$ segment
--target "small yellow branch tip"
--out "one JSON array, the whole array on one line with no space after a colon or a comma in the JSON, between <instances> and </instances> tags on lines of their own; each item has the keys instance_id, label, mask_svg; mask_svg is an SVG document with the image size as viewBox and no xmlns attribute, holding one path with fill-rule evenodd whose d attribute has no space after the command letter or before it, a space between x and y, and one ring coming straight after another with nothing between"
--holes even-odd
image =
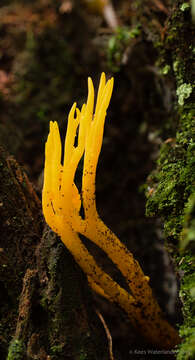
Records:
<instances>
[{"instance_id":1,"label":"small yellow branch tip","mask_svg":"<svg viewBox=\"0 0 195 360\"><path fill-rule=\"evenodd\" d=\"M90 285L92 289L110 301L115 302L124 309L132 322L149 342L163 348L171 348L179 343L179 338L176 330L166 321L149 285L149 277L145 276L140 266L133 256L110 229L106 226L97 213L95 197L95 181L97 164L102 145L105 119L113 89L113 78L107 81L104 73L102 73L100 80L95 109L94 108L94 88L92 80L88 77L88 96L86 104L79 110L74 102L68 117L68 122L64 148L64 158L62 162L62 152L61 139L57 122L50 122L50 129L45 148L45 158L44 181L42 200L43 213L46 221L53 231L58 234L77 262L86 274ZM98 266L95 260L81 241L79 234L84 235L101 248L118 268L126 280L129 290L125 290ZM82 197L74 181L75 175L79 162L83 156ZM81 201L84 211L83 219L80 215Z\"/></svg>"}]
</instances>

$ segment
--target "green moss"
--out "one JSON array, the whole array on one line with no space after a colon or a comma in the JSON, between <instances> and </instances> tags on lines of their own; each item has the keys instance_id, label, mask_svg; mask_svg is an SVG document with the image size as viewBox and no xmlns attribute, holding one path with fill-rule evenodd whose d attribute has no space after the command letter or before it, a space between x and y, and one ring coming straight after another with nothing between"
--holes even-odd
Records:
<instances>
[{"instance_id":1,"label":"green moss","mask_svg":"<svg viewBox=\"0 0 195 360\"><path fill-rule=\"evenodd\" d=\"M174 249L173 254L176 255L180 249L181 253L177 260L178 266L182 276L180 295L183 306L184 323L180 328L180 334L184 341L179 348L177 359L182 360L193 359L195 352L194 334L195 332L195 310L194 306L195 280L193 263L194 259L188 250L193 250L195 237L195 146L195 113L193 105L184 106L182 113L180 111L180 123L174 140L169 143L164 143L161 149L157 169L150 179L153 185L154 191L149 197L147 203L147 215L154 216L159 216L163 219L166 239L167 237L170 249Z\"/></svg>"},{"instance_id":2,"label":"green moss","mask_svg":"<svg viewBox=\"0 0 195 360\"><path fill-rule=\"evenodd\" d=\"M165 74L167 65L173 70L169 72L169 80L174 76L173 80L176 86L176 94L178 98L179 107L173 106L172 111L172 116L168 115L167 121L161 134L165 134L165 139L170 138L168 142L165 141L161 147L156 169L149 178L149 186L154 190L148 194L146 210L147 215L151 216L160 217L164 225L164 234L169 248L174 256L178 272L181 277L180 292L180 296L182 304L183 318L183 323L179 330L182 338L182 343L178 348L177 360L195 359L195 343L194 339L195 329L195 315L194 302L195 292L194 259L191 253L194 251L195 235L195 126L194 84L193 64L194 62L194 28L192 24L190 11L189 10L190 4L179 0L176 1L175 10L172 14L167 24L167 34L163 40L158 43L159 56L158 65L161 69L165 68ZM172 126L170 124L168 136L166 132L170 123L170 118Z\"/></svg>"},{"instance_id":3,"label":"green moss","mask_svg":"<svg viewBox=\"0 0 195 360\"><path fill-rule=\"evenodd\" d=\"M189 198L187 203L185 207L184 214L184 222L183 229L181 233L180 240L180 250L183 251L190 248L191 249L193 250L195 247L195 193L193 193Z\"/></svg>"},{"instance_id":4,"label":"green moss","mask_svg":"<svg viewBox=\"0 0 195 360\"><path fill-rule=\"evenodd\" d=\"M85 351L81 351L80 354L79 360L87 360L87 355Z\"/></svg>"},{"instance_id":5,"label":"green moss","mask_svg":"<svg viewBox=\"0 0 195 360\"><path fill-rule=\"evenodd\" d=\"M186 340L179 346L179 352L177 358L177 360L195 359L195 341L194 337L195 331L195 276L195 269L193 257L189 251L188 254L181 258L179 265L181 273L183 273L183 277L181 282L180 297L181 300L184 305L183 309L183 313L185 321L183 325L180 328L180 337Z\"/></svg>"},{"instance_id":6,"label":"green moss","mask_svg":"<svg viewBox=\"0 0 195 360\"><path fill-rule=\"evenodd\" d=\"M164 66L160 71L161 74L163 75L167 75L169 72L171 68L170 65L167 64L165 65Z\"/></svg>"},{"instance_id":7,"label":"green moss","mask_svg":"<svg viewBox=\"0 0 195 360\"><path fill-rule=\"evenodd\" d=\"M15 339L10 344L8 352L7 360L24 360L25 351L25 347L23 343L19 340Z\"/></svg>"},{"instance_id":8,"label":"green moss","mask_svg":"<svg viewBox=\"0 0 195 360\"><path fill-rule=\"evenodd\" d=\"M184 105L184 100L189 98L190 94L191 94L193 89L191 84L189 84L183 83L185 84L180 85L177 89L176 93L178 97L178 101L179 105Z\"/></svg>"},{"instance_id":9,"label":"green moss","mask_svg":"<svg viewBox=\"0 0 195 360\"><path fill-rule=\"evenodd\" d=\"M185 112L181 114L181 125L180 129L176 134L176 141L169 143L164 143L160 151L160 155L158 161L158 171L155 172L150 179L154 187L154 191L148 199L146 209L146 214L149 216L162 216L165 221L165 235L168 237L173 237L177 242L184 225L185 219L185 212L184 208L188 201L189 197L195 190L195 121L193 108L190 112L188 107L186 107Z\"/></svg>"},{"instance_id":10,"label":"green moss","mask_svg":"<svg viewBox=\"0 0 195 360\"><path fill-rule=\"evenodd\" d=\"M173 69L176 74L177 74L179 69L179 65L180 63L178 59L176 59L173 63Z\"/></svg>"},{"instance_id":11,"label":"green moss","mask_svg":"<svg viewBox=\"0 0 195 360\"><path fill-rule=\"evenodd\" d=\"M193 22L195 23L195 1L193 0L191 0L191 13Z\"/></svg>"},{"instance_id":12,"label":"green moss","mask_svg":"<svg viewBox=\"0 0 195 360\"><path fill-rule=\"evenodd\" d=\"M63 345L61 344L57 344L59 345L53 345L50 349L50 353L52 356L56 356L64 354L63 353Z\"/></svg>"},{"instance_id":13,"label":"green moss","mask_svg":"<svg viewBox=\"0 0 195 360\"><path fill-rule=\"evenodd\" d=\"M185 2L180 6L180 10L184 12L185 11L190 8L190 4L186 2Z\"/></svg>"}]
</instances>

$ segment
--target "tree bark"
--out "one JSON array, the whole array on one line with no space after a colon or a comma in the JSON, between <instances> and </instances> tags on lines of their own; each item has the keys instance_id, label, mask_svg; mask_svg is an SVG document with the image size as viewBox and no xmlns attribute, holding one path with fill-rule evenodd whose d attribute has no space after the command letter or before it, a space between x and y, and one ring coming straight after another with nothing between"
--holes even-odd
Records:
<instances>
[{"instance_id":1,"label":"tree bark","mask_svg":"<svg viewBox=\"0 0 195 360\"><path fill-rule=\"evenodd\" d=\"M1 292L1 324L4 336L1 336L1 345L0 349L1 359L6 359L8 346L10 342L7 359L11 360L58 359L107 359L107 348L105 332L92 304L91 294L84 275L62 243L52 231L42 222L41 207L40 201L37 196L23 169L18 165L16 161L1 149L0 156L1 170L0 174L1 214L1 238L0 242L1 256L0 280Z\"/></svg>"}]
</instances>

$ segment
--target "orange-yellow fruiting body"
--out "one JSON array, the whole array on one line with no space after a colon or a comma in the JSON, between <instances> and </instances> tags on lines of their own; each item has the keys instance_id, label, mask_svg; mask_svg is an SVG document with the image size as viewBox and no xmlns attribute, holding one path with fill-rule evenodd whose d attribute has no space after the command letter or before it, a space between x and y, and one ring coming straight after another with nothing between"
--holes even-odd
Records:
<instances>
[{"instance_id":1,"label":"orange-yellow fruiting body","mask_svg":"<svg viewBox=\"0 0 195 360\"><path fill-rule=\"evenodd\" d=\"M94 88L91 78L88 79L88 94L87 103L79 110L74 103L69 113L63 164L61 164L61 157L62 151L59 130L56 122L50 122L50 130L45 149L45 164L43 194L42 196L43 212L47 223L61 238L63 242L72 254L77 262L86 274L90 285L97 292L111 301L118 303L127 313L132 322L150 342L163 348L171 348L179 343L179 337L175 329L164 319L163 314L157 302L153 296L149 283L149 278L145 276L139 264L125 246L103 222L97 213L95 197L95 181L97 164L102 145L105 117L112 93L113 87L113 78L106 82L105 74L102 73L97 97L96 106L94 112ZM129 292L122 288L107 274L99 267L80 239L79 234L84 235L102 249L118 268L126 280L129 288ZM84 211L84 218L80 217L81 197L74 181L75 173L79 162L84 154L84 159L82 183L82 203ZM78 130L78 144L75 146L75 138Z\"/></svg>"}]
</instances>

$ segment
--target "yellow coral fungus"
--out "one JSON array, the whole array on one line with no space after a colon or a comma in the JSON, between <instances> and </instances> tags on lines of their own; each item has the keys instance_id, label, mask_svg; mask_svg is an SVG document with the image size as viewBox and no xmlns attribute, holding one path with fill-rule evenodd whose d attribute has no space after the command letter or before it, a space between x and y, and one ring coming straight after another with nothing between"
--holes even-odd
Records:
<instances>
[{"instance_id":1,"label":"yellow coral fungus","mask_svg":"<svg viewBox=\"0 0 195 360\"><path fill-rule=\"evenodd\" d=\"M77 262L86 274L90 285L97 292L111 301L118 303L120 307L125 310L134 326L152 343L162 348L171 348L179 343L179 338L176 330L166 321L149 285L149 278L145 276L140 266L131 253L109 228L104 224L97 213L95 197L95 181L97 164L102 144L104 125L106 114L113 88L113 79L106 81L104 72L102 73L100 81L96 104L94 112L94 88L91 78L88 79L88 99L80 111L74 103L69 113L65 144L63 165L61 162L61 141L57 123L50 122L50 130L45 149L45 161L44 182L42 198L43 210L46 222L61 238L63 242L72 254ZM99 267L80 239L79 234L84 235L102 249L122 273L129 287L129 292L124 289ZM75 173L79 162L84 154L84 159L82 183L82 194L79 193L74 181ZM84 218L80 217L81 200L84 211ZM76 146L75 139L78 132L78 139Z\"/></svg>"}]
</instances>

